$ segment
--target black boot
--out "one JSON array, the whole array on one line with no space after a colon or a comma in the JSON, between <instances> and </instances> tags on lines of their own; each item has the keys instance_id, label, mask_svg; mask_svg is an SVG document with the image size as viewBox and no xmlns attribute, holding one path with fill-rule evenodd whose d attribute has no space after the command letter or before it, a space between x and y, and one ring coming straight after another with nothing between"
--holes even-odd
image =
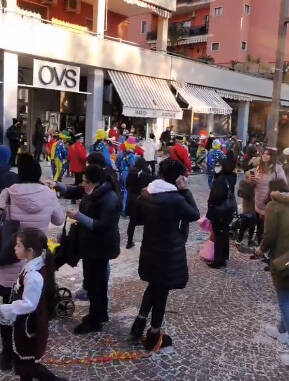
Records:
<instances>
[{"instance_id":1,"label":"black boot","mask_svg":"<svg viewBox=\"0 0 289 381\"><path fill-rule=\"evenodd\" d=\"M94 321L94 320L90 315L86 315L82 320L82 323L81 323L74 328L74 334L86 334L92 332L101 332L102 330L102 323L98 321Z\"/></svg>"},{"instance_id":2,"label":"black boot","mask_svg":"<svg viewBox=\"0 0 289 381\"><path fill-rule=\"evenodd\" d=\"M172 340L170 336L163 334L159 331L156 333L152 333L150 328L147 332L147 333L144 345L145 349L148 350L158 351L159 349L167 347L172 346Z\"/></svg>"},{"instance_id":3,"label":"black boot","mask_svg":"<svg viewBox=\"0 0 289 381\"><path fill-rule=\"evenodd\" d=\"M0 369L3 371L8 371L12 370L13 367L12 358L8 356L3 355L3 354L4 353L0 354Z\"/></svg>"},{"instance_id":4,"label":"black boot","mask_svg":"<svg viewBox=\"0 0 289 381\"><path fill-rule=\"evenodd\" d=\"M135 243L133 242L127 242L126 249L130 249L134 247L135 245Z\"/></svg>"},{"instance_id":5,"label":"black boot","mask_svg":"<svg viewBox=\"0 0 289 381\"><path fill-rule=\"evenodd\" d=\"M142 338L146 325L146 319L144 318L137 317L134 322L131 329L130 334L131 338L136 341L140 340Z\"/></svg>"}]
</instances>

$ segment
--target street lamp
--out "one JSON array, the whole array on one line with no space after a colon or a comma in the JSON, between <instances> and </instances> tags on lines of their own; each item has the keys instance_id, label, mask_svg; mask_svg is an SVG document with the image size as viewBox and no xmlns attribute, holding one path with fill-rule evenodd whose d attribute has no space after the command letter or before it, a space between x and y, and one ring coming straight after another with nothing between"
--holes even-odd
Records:
<instances>
[{"instance_id":1,"label":"street lamp","mask_svg":"<svg viewBox=\"0 0 289 381\"><path fill-rule=\"evenodd\" d=\"M287 25L289 22L288 12L289 6L289 0L281 0L279 21L278 42L276 53L276 61L273 86L272 103L270 112L269 123L267 133L268 142L268 146L275 148L277 147L277 143L279 127L279 123L280 101L281 91L283 76L283 68L285 55L286 43Z\"/></svg>"}]
</instances>

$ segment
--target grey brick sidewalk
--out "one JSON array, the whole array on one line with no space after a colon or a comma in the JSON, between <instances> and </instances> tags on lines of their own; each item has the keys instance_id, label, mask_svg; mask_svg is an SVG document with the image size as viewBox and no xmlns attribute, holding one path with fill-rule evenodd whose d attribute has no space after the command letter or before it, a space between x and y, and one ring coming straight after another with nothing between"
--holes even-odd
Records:
<instances>
[{"instance_id":1,"label":"grey brick sidewalk","mask_svg":"<svg viewBox=\"0 0 289 381\"><path fill-rule=\"evenodd\" d=\"M159 354L147 359L126 361L118 361L89 365L71 365L49 366L56 374L65 376L72 381L98 380L107 381L134 380L197 381L277 381L288 380L288 369L282 365L279 359L279 353L287 349L265 335L264 326L267 322L276 323L278 312L269 274L264 272L262 263L249 260L248 255L239 253L232 247L228 269L217 270L211 269L198 259L199 248L206 238L205 234L199 231L196 223L191 225L191 231L188 246L188 260L190 272L190 279L186 289L172 292L169 298L164 329L173 339L175 352L170 354ZM118 259L111 262L110 298L111 302L110 322L105 324L103 332L79 337L72 334L73 327L87 311L88 305L84 302L78 302L76 312L71 320L56 320L51 323L50 336L47 357L64 358L79 358L101 356L116 351L126 352L141 351L141 347L132 347L127 340L129 329L137 312L145 285L138 277L137 271L141 232L139 227L136 233L136 247L129 251L124 249L127 221L123 218L120 225L122 238L122 252ZM57 275L59 285L68 287L73 291L80 287L82 279L81 266L74 269L65 266ZM208 190L204 176L192 176L190 180L190 185L201 211L205 211ZM0 375L0 380L11 381L17 379L8 373ZM54 228L50 234L57 233Z\"/></svg>"}]
</instances>

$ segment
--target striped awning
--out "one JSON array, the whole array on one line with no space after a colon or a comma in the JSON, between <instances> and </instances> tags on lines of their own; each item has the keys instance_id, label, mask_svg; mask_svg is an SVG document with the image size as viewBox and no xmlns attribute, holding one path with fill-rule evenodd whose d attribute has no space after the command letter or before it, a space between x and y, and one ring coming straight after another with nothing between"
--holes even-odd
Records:
<instances>
[{"instance_id":1,"label":"striped awning","mask_svg":"<svg viewBox=\"0 0 289 381\"><path fill-rule=\"evenodd\" d=\"M181 97L189 106L189 108L192 108L195 113L214 114L224 115L228 115L232 113L232 109L221 97L215 90L210 89L192 85L188 84L180 84L176 82L171 82L177 92Z\"/></svg>"},{"instance_id":2,"label":"striped awning","mask_svg":"<svg viewBox=\"0 0 289 381\"><path fill-rule=\"evenodd\" d=\"M183 111L179 106L166 80L132 74L116 71L109 70L108 73L123 104L123 115L131 117L156 118L173 119L182 119L183 115Z\"/></svg>"},{"instance_id":3,"label":"striped awning","mask_svg":"<svg viewBox=\"0 0 289 381\"><path fill-rule=\"evenodd\" d=\"M149 9L151 12L156 14L164 18L170 18L172 17L172 13L169 11L147 2L142 0L123 0L127 3L130 4L134 4L139 6L145 8Z\"/></svg>"},{"instance_id":4,"label":"striped awning","mask_svg":"<svg viewBox=\"0 0 289 381\"><path fill-rule=\"evenodd\" d=\"M236 92L224 90L216 90L219 95L223 98L225 98L240 101L247 101L252 102L253 100L251 96L249 95Z\"/></svg>"}]
</instances>

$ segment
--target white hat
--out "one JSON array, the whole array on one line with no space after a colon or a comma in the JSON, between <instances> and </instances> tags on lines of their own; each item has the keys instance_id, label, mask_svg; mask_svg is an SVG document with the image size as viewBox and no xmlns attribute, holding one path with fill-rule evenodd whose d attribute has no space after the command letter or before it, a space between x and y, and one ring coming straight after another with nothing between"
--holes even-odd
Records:
<instances>
[{"instance_id":1,"label":"white hat","mask_svg":"<svg viewBox=\"0 0 289 381\"><path fill-rule=\"evenodd\" d=\"M288 147L284 149L283 152L284 155L289 156L289 147Z\"/></svg>"}]
</instances>

